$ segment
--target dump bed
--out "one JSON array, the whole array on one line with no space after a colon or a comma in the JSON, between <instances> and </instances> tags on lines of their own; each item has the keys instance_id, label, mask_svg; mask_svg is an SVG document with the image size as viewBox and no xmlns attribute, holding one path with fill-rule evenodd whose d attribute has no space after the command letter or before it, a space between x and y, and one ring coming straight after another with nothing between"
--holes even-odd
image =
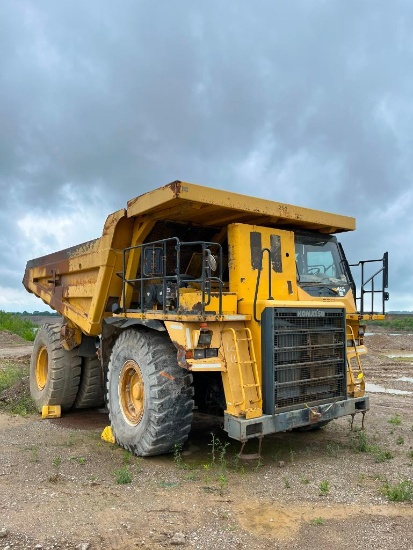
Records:
<instances>
[{"instance_id":1,"label":"dump bed","mask_svg":"<svg viewBox=\"0 0 413 550\"><path fill-rule=\"evenodd\" d=\"M153 226L157 220L168 221L180 224L219 228L225 228L232 223L242 223L287 229L297 229L331 233L355 230L355 222L353 218L213 189L179 181L175 181L165 186L128 201L127 207L108 216L100 238L27 262L23 283L27 290L38 296L47 304L74 323L87 335L97 335L101 333L102 320L111 314L111 305L120 299L123 281L119 275L123 270L123 249L141 243L146 236L141 229L145 224Z\"/></svg>"},{"instance_id":2,"label":"dump bed","mask_svg":"<svg viewBox=\"0 0 413 550\"><path fill-rule=\"evenodd\" d=\"M345 231L355 230L355 222L354 218L296 206L205 187L185 182L177 181L140 196L129 201L127 207L127 217L141 216L209 226L226 226L231 223L242 223L272 227L312 230L330 234Z\"/></svg>"}]
</instances>

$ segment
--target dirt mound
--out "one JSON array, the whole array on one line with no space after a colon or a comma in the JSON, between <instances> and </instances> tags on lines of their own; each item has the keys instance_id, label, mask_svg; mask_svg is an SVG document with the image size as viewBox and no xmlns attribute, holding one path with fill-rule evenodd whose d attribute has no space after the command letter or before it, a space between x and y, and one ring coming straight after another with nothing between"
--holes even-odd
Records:
<instances>
[{"instance_id":1,"label":"dirt mound","mask_svg":"<svg viewBox=\"0 0 413 550\"><path fill-rule=\"evenodd\" d=\"M7 330L2 330L4 331L0 331L0 348L6 348L23 346L27 346L29 343L21 337Z\"/></svg>"}]
</instances>

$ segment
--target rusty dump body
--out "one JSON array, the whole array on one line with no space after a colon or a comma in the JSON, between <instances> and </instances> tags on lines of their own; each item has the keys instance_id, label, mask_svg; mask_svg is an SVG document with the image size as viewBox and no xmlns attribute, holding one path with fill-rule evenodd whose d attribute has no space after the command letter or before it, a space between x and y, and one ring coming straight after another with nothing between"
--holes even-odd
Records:
<instances>
[{"instance_id":1,"label":"rusty dump body","mask_svg":"<svg viewBox=\"0 0 413 550\"><path fill-rule=\"evenodd\" d=\"M324 423L346 414L364 413L368 408L360 357L365 353L363 319L381 317L363 308L366 286L362 283L361 308L357 308L356 286L342 248L333 234L355 230L353 218L176 181L130 200L125 208L108 215L100 238L27 262L23 285L63 316L60 345L68 352L80 356L94 355L98 340L100 364L107 386L108 404L115 441L140 455L170 451L174 444L186 440L193 402L201 412L224 411L227 434L241 441L279 431ZM160 418L169 416L164 404L152 418L151 382L157 380L156 388L169 384L172 396L177 389L175 381L183 377L184 398L174 397L181 408L172 421L182 432L170 432L170 444L151 441L149 434L161 433ZM34 360L34 388L39 379L47 389L45 343ZM387 293L387 252L378 271L365 284L382 275L382 300ZM40 403L46 400L43 387L36 388ZM91 379L91 375L81 375L80 386Z\"/></svg>"}]
</instances>

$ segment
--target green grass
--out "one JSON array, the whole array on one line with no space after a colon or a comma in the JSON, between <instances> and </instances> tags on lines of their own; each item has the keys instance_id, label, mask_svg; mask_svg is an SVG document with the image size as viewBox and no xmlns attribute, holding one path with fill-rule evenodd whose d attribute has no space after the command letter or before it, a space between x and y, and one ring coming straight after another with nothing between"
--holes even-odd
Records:
<instances>
[{"instance_id":1,"label":"green grass","mask_svg":"<svg viewBox=\"0 0 413 550\"><path fill-rule=\"evenodd\" d=\"M10 362L7 362L2 369L0 367L0 393L5 390L10 388L20 380L25 374L23 367L17 366Z\"/></svg>"},{"instance_id":2,"label":"green grass","mask_svg":"<svg viewBox=\"0 0 413 550\"><path fill-rule=\"evenodd\" d=\"M389 319L381 321L368 321L368 325L372 327L377 326L381 326L390 328L398 330L413 330L413 316L409 317L402 317L395 319Z\"/></svg>"},{"instance_id":3,"label":"green grass","mask_svg":"<svg viewBox=\"0 0 413 550\"><path fill-rule=\"evenodd\" d=\"M322 517L317 517L317 518L309 520L310 525L324 525L324 521Z\"/></svg>"},{"instance_id":4,"label":"green grass","mask_svg":"<svg viewBox=\"0 0 413 550\"><path fill-rule=\"evenodd\" d=\"M325 481L320 482L319 487L319 495L322 496L326 496L329 492L330 488L330 484L328 480L323 480Z\"/></svg>"},{"instance_id":5,"label":"green grass","mask_svg":"<svg viewBox=\"0 0 413 550\"><path fill-rule=\"evenodd\" d=\"M16 400L6 405L5 408L6 412L13 415L25 416L36 413L37 409L35 404L31 397L27 395L23 395Z\"/></svg>"},{"instance_id":6,"label":"green grass","mask_svg":"<svg viewBox=\"0 0 413 550\"><path fill-rule=\"evenodd\" d=\"M352 434L351 445L353 449L358 452L368 452L371 450L371 446L368 441L367 434L365 430L356 429Z\"/></svg>"},{"instance_id":7,"label":"green grass","mask_svg":"<svg viewBox=\"0 0 413 550\"><path fill-rule=\"evenodd\" d=\"M376 444L371 444L368 438L367 434L365 430L356 430L352 436L351 445L354 451L359 452L367 453L371 453L374 457L376 463L381 463L390 460L394 457L391 451L382 448Z\"/></svg>"},{"instance_id":8,"label":"green grass","mask_svg":"<svg viewBox=\"0 0 413 550\"><path fill-rule=\"evenodd\" d=\"M132 475L126 466L123 466L117 470L114 471L114 475L116 483L119 484L130 484L132 481Z\"/></svg>"},{"instance_id":9,"label":"green grass","mask_svg":"<svg viewBox=\"0 0 413 550\"><path fill-rule=\"evenodd\" d=\"M10 414L17 414L23 416L30 414L35 413L37 409L34 402L29 394L28 383L24 382L24 379L28 377L28 367L26 366L16 365L10 362L5 362L0 369L0 395L14 386L17 388L15 396L4 398L0 401L0 409Z\"/></svg>"},{"instance_id":10,"label":"green grass","mask_svg":"<svg viewBox=\"0 0 413 550\"><path fill-rule=\"evenodd\" d=\"M398 413L395 414L395 415L389 418L387 422L393 425L401 425L402 421L401 415Z\"/></svg>"},{"instance_id":11,"label":"green grass","mask_svg":"<svg viewBox=\"0 0 413 550\"><path fill-rule=\"evenodd\" d=\"M409 480L405 480L393 485L386 483L383 490L384 495L391 501L398 502L409 502L413 501L413 482Z\"/></svg>"},{"instance_id":12,"label":"green grass","mask_svg":"<svg viewBox=\"0 0 413 550\"><path fill-rule=\"evenodd\" d=\"M388 460L390 460L395 457L394 456L391 451L382 449L381 448L377 446L373 446L370 451L374 454L376 463L382 463Z\"/></svg>"},{"instance_id":13,"label":"green grass","mask_svg":"<svg viewBox=\"0 0 413 550\"><path fill-rule=\"evenodd\" d=\"M19 315L5 312L0 310L0 330L7 330L13 333L18 335L24 339L28 341L33 341L35 337L35 329L39 327L30 321L21 318Z\"/></svg>"}]
</instances>

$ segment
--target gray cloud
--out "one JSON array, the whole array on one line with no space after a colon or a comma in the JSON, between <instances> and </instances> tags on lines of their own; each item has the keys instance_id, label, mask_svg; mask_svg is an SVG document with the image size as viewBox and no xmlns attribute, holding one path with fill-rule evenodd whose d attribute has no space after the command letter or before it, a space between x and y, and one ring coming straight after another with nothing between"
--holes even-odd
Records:
<instances>
[{"instance_id":1,"label":"gray cloud","mask_svg":"<svg viewBox=\"0 0 413 550\"><path fill-rule=\"evenodd\" d=\"M402 302L413 282L406 274L409 261L401 243L410 243L413 231L408 215L412 207L411 182L413 62L413 6L407 1L346 2L317 0L286 3L268 1L224 3L216 0L206 3L187 1L157 3L127 0L117 4L107 1L5 1L0 4L0 47L3 54L0 61L0 177L2 234L0 287L19 287L26 258L98 236L107 214L125 205L128 199L176 178L358 217L358 233L344 237L351 259L381 255L386 248L391 252L393 303ZM409 308L413 309L413 297L410 293Z\"/></svg>"}]
</instances>

